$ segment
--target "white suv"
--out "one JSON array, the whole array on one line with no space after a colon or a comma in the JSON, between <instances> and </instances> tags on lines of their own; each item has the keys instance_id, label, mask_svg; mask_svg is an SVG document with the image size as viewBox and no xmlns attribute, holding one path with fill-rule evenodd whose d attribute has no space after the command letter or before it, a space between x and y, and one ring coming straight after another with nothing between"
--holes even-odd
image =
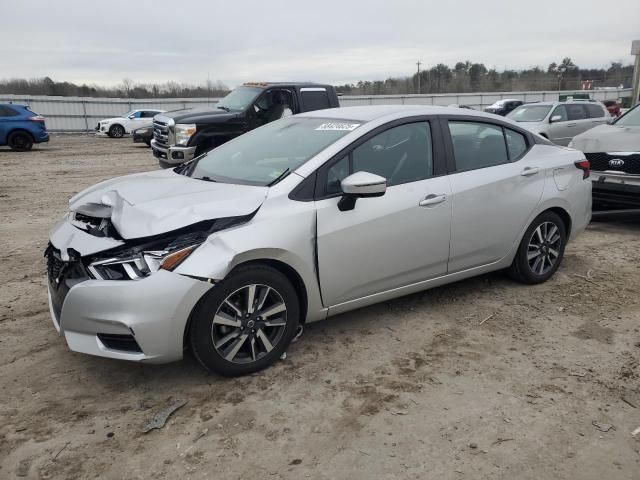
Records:
<instances>
[{"instance_id":1,"label":"white suv","mask_svg":"<svg viewBox=\"0 0 640 480\"><path fill-rule=\"evenodd\" d=\"M611 117L602 103L590 101L572 101L568 102L541 102L521 105L506 116L510 119L521 123L523 127L546 138L559 145L567 146L574 137L598 125L607 123Z\"/></svg>"},{"instance_id":2,"label":"white suv","mask_svg":"<svg viewBox=\"0 0 640 480\"><path fill-rule=\"evenodd\" d=\"M105 119L98 122L96 129L98 135L107 135L113 138L120 138L136 129L144 127L152 126L153 122L153 118L156 114L163 113L165 110L152 110L146 109L144 110L133 110L121 117Z\"/></svg>"}]
</instances>

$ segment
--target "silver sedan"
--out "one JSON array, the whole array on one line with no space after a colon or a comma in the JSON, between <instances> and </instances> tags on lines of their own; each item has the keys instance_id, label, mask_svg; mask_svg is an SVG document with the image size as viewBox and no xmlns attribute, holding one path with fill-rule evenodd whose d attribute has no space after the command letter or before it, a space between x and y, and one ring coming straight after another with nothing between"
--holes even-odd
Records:
<instances>
[{"instance_id":1,"label":"silver sedan","mask_svg":"<svg viewBox=\"0 0 640 480\"><path fill-rule=\"evenodd\" d=\"M496 270L506 270L514 279L531 284L547 281L559 267L567 243L585 228L591 216L591 187L589 165L581 152L554 145L509 120L475 111L438 107L382 106L323 110L282 119L241 136L176 169L129 175L97 184L71 198L69 213L53 227L46 252L50 309L53 322L72 350L111 358L161 363L180 359L188 347L206 368L225 375L242 375L262 369L280 358L304 324L378 302Z\"/></svg>"}]
</instances>

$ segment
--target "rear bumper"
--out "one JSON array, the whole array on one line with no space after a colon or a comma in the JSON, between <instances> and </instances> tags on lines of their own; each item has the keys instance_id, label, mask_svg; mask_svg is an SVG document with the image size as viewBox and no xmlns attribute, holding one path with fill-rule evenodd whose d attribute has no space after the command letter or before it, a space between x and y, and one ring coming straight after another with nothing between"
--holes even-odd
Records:
<instances>
[{"instance_id":1,"label":"rear bumper","mask_svg":"<svg viewBox=\"0 0 640 480\"><path fill-rule=\"evenodd\" d=\"M116 359L157 363L164 363L182 359L184 333L190 313L201 297L212 285L202 281L161 270L142 280L122 281L87 280L70 287L58 316L51 300L51 289L49 293L49 307L54 327L65 339L70 349L77 352Z\"/></svg>"},{"instance_id":2,"label":"rear bumper","mask_svg":"<svg viewBox=\"0 0 640 480\"><path fill-rule=\"evenodd\" d=\"M39 132L38 134L34 135L34 139L35 143L40 143L49 142L50 137L49 136L48 132L44 131L45 132Z\"/></svg>"},{"instance_id":3,"label":"rear bumper","mask_svg":"<svg viewBox=\"0 0 640 480\"><path fill-rule=\"evenodd\" d=\"M607 172L591 171L592 182L593 202L595 210L602 209L617 209L640 208L640 175L627 174L616 172Z\"/></svg>"},{"instance_id":4,"label":"rear bumper","mask_svg":"<svg viewBox=\"0 0 640 480\"><path fill-rule=\"evenodd\" d=\"M160 164L164 167L176 166L191 160L195 157L196 147L169 146L168 148L163 147L157 143L155 139L151 141L151 145L154 156L160 160Z\"/></svg>"}]
</instances>

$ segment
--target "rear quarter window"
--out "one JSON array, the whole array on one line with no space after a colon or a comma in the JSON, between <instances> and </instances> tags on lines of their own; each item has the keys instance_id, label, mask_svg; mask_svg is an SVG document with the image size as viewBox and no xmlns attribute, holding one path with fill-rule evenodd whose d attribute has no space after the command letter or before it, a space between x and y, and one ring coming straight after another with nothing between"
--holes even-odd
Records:
<instances>
[{"instance_id":1,"label":"rear quarter window","mask_svg":"<svg viewBox=\"0 0 640 480\"><path fill-rule=\"evenodd\" d=\"M302 100L303 111L310 111L329 108L329 98L327 90L323 88L301 88L300 92Z\"/></svg>"}]
</instances>

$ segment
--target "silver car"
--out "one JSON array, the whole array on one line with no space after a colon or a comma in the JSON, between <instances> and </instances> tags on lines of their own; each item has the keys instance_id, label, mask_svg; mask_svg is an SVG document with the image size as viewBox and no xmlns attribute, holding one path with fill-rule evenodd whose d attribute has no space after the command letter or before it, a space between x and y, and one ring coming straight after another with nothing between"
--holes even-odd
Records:
<instances>
[{"instance_id":1,"label":"silver car","mask_svg":"<svg viewBox=\"0 0 640 480\"><path fill-rule=\"evenodd\" d=\"M548 139L556 144L566 146L575 136L601 124L606 124L611 118L606 108L600 102L580 101L569 101L567 102L541 102L521 105L506 116L512 120L520 123L523 127Z\"/></svg>"},{"instance_id":2,"label":"silver car","mask_svg":"<svg viewBox=\"0 0 640 480\"><path fill-rule=\"evenodd\" d=\"M176 169L123 176L88 188L70 199L70 212L52 228L47 252L50 308L53 323L72 350L111 358L161 363L180 359L188 347L205 367L225 375L245 374L264 368L280 357L303 324L364 306L503 268L523 283L545 282L559 267L566 243L580 233L590 220L591 198L588 163L579 151L560 148L505 119L475 111L441 107L373 106L322 110L286 118L249 132Z\"/></svg>"}]
</instances>

